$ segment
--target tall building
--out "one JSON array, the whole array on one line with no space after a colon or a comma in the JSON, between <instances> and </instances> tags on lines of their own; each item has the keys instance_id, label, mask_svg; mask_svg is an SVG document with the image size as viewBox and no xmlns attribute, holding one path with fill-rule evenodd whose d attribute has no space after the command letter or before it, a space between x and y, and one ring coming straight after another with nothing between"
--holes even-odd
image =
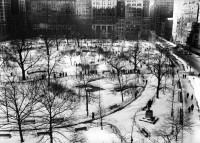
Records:
<instances>
[{"instance_id":1,"label":"tall building","mask_svg":"<svg viewBox=\"0 0 200 143\"><path fill-rule=\"evenodd\" d=\"M16 38L12 36L16 36L19 33L24 33L22 32L17 32L20 30L18 29L23 29L25 28L23 24L25 22L24 15L25 10L26 12L25 0L0 0L0 38L1 40L7 38Z\"/></svg>"},{"instance_id":2,"label":"tall building","mask_svg":"<svg viewBox=\"0 0 200 143\"><path fill-rule=\"evenodd\" d=\"M150 15L150 0L143 0L143 17L149 17Z\"/></svg>"},{"instance_id":3,"label":"tall building","mask_svg":"<svg viewBox=\"0 0 200 143\"><path fill-rule=\"evenodd\" d=\"M131 40L137 40L139 38L141 31L142 26L143 10L143 0L125 0L125 20L126 24L125 22L126 28L126 39Z\"/></svg>"},{"instance_id":4,"label":"tall building","mask_svg":"<svg viewBox=\"0 0 200 143\"><path fill-rule=\"evenodd\" d=\"M8 35L7 34L7 26L9 22L10 24L11 17L10 19L11 15L11 10L10 12L11 6L11 0L1 0L0 3L0 40L1 40L5 39Z\"/></svg>"},{"instance_id":5,"label":"tall building","mask_svg":"<svg viewBox=\"0 0 200 143\"><path fill-rule=\"evenodd\" d=\"M8 32L10 36L10 38L14 39L17 38L26 38L27 36L28 31L26 19L26 0L11 0L11 21L8 26Z\"/></svg>"},{"instance_id":6,"label":"tall building","mask_svg":"<svg viewBox=\"0 0 200 143\"><path fill-rule=\"evenodd\" d=\"M190 1L185 1L182 6L182 12L179 17L177 21L176 32L176 40L175 38L176 42L177 42L181 44L186 45L187 39L189 35L192 30L193 23L198 23L199 21L199 16L198 18L199 12L199 1L197 0L188 0Z\"/></svg>"},{"instance_id":7,"label":"tall building","mask_svg":"<svg viewBox=\"0 0 200 143\"><path fill-rule=\"evenodd\" d=\"M75 19L74 21L75 15L75 0L31 0L30 8L31 7L30 13L30 17L31 23L33 27L33 30L40 33L40 31L48 29L48 31L53 35L57 35L58 33L60 37L60 35L65 35L70 30L71 32L73 25L74 27Z\"/></svg>"},{"instance_id":8,"label":"tall building","mask_svg":"<svg viewBox=\"0 0 200 143\"><path fill-rule=\"evenodd\" d=\"M91 38L92 36L92 5L91 0L76 0L75 14L76 16L76 25L77 29L82 36L86 38Z\"/></svg>"},{"instance_id":9,"label":"tall building","mask_svg":"<svg viewBox=\"0 0 200 143\"><path fill-rule=\"evenodd\" d=\"M153 27L155 31L158 36L161 36L169 40L171 38L172 32L172 26L171 29L170 31L168 27L166 30L166 27L165 27L168 22L167 23L168 18L172 18L173 16L173 12L174 0L155 0L154 5L154 14L153 21L154 25ZM168 28L168 32L167 30Z\"/></svg>"},{"instance_id":10,"label":"tall building","mask_svg":"<svg viewBox=\"0 0 200 143\"><path fill-rule=\"evenodd\" d=\"M149 40L151 33L151 22L152 18L150 16L150 0L143 0L143 12L142 25L141 32L141 36L140 38L145 40Z\"/></svg>"},{"instance_id":11,"label":"tall building","mask_svg":"<svg viewBox=\"0 0 200 143\"><path fill-rule=\"evenodd\" d=\"M115 30L116 16L117 4L117 0L92 0L92 10L93 18L92 27L94 34L94 38L109 38L113 39L115 35Z\"/></svg>"},{"instance_id":12,"label":"tall building","mask_svg":"<svg viewBox=\"0 0 200 143\"><path fill-rule=\"evenodd\" d=\"M125 39L125 1L123 0L118 0L117 3L117 16L115 29L116 37L114 38L121 39Z\"/></svg>"}]
</instances>

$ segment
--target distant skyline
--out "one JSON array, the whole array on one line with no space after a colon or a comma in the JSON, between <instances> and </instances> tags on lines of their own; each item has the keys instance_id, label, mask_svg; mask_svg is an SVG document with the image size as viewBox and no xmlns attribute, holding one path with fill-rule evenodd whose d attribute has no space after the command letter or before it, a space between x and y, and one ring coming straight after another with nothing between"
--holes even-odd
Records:
<instances>
[{"instance_id":1,"label":"distant skyline","mask_svg":"<svg viewBox=\"0 0 200 143\"><path fill-rule=\"evenodd\" d=\"M174 0L174 4L173 15L173 23L172 34L173 38L176 34L177 20L178 16L181 14L182 10L182 6L180 5L182 5L184 1L182 0Z\"/></svg>"}]
</instances>

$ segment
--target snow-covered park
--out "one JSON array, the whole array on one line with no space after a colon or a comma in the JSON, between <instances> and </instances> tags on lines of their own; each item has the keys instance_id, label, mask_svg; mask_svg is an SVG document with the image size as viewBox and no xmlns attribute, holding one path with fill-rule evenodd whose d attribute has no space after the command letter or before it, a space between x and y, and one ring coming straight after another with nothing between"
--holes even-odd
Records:
<instances>
[{"instance_id":1,"label":"snow-covered park","mask_svg":"<svg viewBox=\"0 0 200 143\"><path fill-rule=\"evenodd\" d=\"M58 48L52 41L47 49L44 40L40 39L27 46L32 48L27 48L20 52L12 50L13 45L8 42L1 43L1 47L6 48L1 54L1 73L0 78L1 82L0 103L0 143L18 143L22 142L22 136L25 143L47 142L70 143L158 143L172 142L199 143L200 139L198 135L200 131L199 109L200 99L198 95L200 83L200 78L188 74L192 69L188 69L187 63L170 52L177 60L179 65L174 64L172 60L167 55L164 50L162 51L151 42L143 41L120 41L112 42L108 40L101 43L94 39L80 41L80 48L74 40L62 41ZM187 111L192 104L194 105L194 110ZM147 111L153 111L152 114L147 116ZM189 98L186 96L189 92ZM186 73L187 77L183 78ZM183 117L181 112L183 109Z\"/></svg>"}]
</instances>

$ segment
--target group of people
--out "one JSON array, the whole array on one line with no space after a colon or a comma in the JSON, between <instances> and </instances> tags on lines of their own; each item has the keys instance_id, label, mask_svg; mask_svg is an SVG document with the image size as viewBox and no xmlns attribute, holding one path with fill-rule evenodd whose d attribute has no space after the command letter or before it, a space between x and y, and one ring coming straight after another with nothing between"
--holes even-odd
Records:
<instances>
[{"instance_id":1,"label":"group of people","mask_svg":"<svg viewBox=\"0 0 200 143\"><path fill-rule=\"evenodd\" d=\"M192 113L194 109L194 105L192 103L192 105L188 107L188 112L190 113L191 111Z\"/></svg>"},{"instance_id":2,"label":"group of people","mask_svg":"<svg viewBox=\"0 0 200 143\"><path fill-rule=\"evenodd\" d=\"M54 78L63 77L67 76L67 72L61 72L63 73L59 73L57 77L57 75L58 74L54 73Z\"/></svg>"},{"instance_id":3,"label":"group of people","mask_svg":"<svg viewBox=\"0 0 200 143\"><path fill-rule=\"evenodd\" d=\"M183 74L183 79L186 79L186 74Z\"/></svg>"},{"instance_id":4,"label":"group of people","mask_svg":"<svg viewBox=\"0 0 200 143\"><path fill-rule=\"evenodd\" d=\"M193 103L192 105L188 107L188 113L193 112L194 108L194 107ZM189 93L187 93L187 100L189 97ZM193 100L193 93L191 96L191 100Z\"/></svg>"},{"instance_id":5,"label":"group of people","mask_svg":"<svg viewBox=\"0 0 200 143\"><path fill-rule=\"evenodd\" d=\"M187 93L187 100L189 97L189 93ZM193 93L191 96L191 100L193 100Z\"/></svg>"}]
</instances>

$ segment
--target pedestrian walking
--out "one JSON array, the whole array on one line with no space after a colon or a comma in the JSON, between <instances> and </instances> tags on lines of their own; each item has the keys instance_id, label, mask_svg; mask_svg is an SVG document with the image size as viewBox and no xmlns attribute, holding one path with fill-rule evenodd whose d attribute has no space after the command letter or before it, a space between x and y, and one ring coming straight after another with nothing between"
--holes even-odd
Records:
<instances>
[{"instance_id":1,"label":"pedestrian walking","mask_svg":"<svg viewBox=\"0 0 200 143\"><path fill-rule=\"evenodd\" d=\"M92 120L94 120L95 113L93 111L92 114Z\"/></svg>"},{"instance_id":2,"label":"pedestrian walking","mask_svg":"<svg viewBox=\"0 0 200 143\"><path fill-rule=\"evenodd\" d=\"M193 100L193 95L192 93L191 100Z\"/></svg>"},{"instance_id":3,"label":"pedestrian walking","mask_svg":"<svg viewBox=\"0 0 200 143\"><path fill-rule=\"evenodd\" d=\"M188 111L190 114L190 107L188 107Z\"/></svg>"},{"instance_id":4,"label":"pedestrian walking","mask_svg":"<svg viewBox=\"0 0 200 143\"><path fill-rule=\"evenodd\" d=\"M187 100L189 96L189 93L187 93Z\"/></svg>"},{"instance_id":5,"label":"pedestrian walking","mask_svg":"<svg viewBox=\"0 0 200 143\"><path fill-rule=\"evenodd\" d=\"M195 110L194 109L194 105L192 103L191 107L191 111Z\"/></svg>"}]
</instances>

